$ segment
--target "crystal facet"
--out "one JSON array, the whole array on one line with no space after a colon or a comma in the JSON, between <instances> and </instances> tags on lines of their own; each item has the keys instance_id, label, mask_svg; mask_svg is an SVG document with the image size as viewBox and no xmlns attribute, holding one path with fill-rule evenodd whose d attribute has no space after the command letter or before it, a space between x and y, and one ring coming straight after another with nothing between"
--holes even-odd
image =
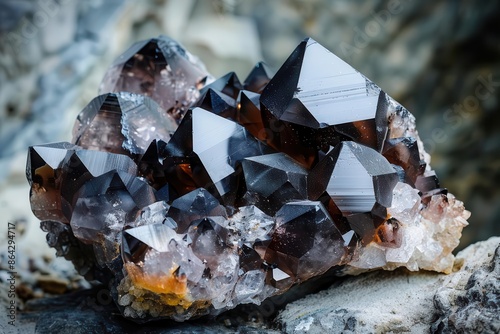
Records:
<instances>
[{"instance_id":1,"label":"crystal facet","mask_svg":"<svg viewBox=\"0 0 500 334\"><path fill-rule=\"evenodd\" d=\"M73 131L73 143L85 149L106 151L119 154L136 155L143 154L153 139L160 139L168 141L177 128L177 124L152 100L142 95L120 92L101 95L92 100L82 111L78 116Z\"/></svg>"},{"instance_id":2,"label":"crystal facet","mask_svg":"<svg viewBox=\"0 0 500 334\"><path fill-rule=\"evenodd\" d=\"M141 94L150 97L158 103L163 109L167 111L171 118L179 121L185 112L198 98L200 89L204 86L206 82L212 80L202 63L182 47L179 43L165 36L158 37L135 43L116 60L106 73L99 89L100 94L111 92L127 92Z\"/></svg>"},{"instance_id":3,"label":"crystal facet","mask_svg":"<svg viewBox=\"0 0 500 334\"><path fill-rule=\"evenodd\" d=\"M167 318L181 321L206 315L214 315L243 303L261 303L268 297L286 292L290 287L331 270L344 274L355 274L379 268L391 270L403 266L411 270L422 269L449 272L453 264L453 251L470 214L457 199L441 187L416 130L414 116L360 73L312 39L303 40L273 77L263 63L258 63L242 84L233 72L213 81L202 65L178 44L165 36L135 44L113 64L106 74L98 96L78 115L72 142L30 146L26 174L31 186L30 199L33 212L40 219L49 244L65 257L88 279L108 284L116 305L124 316L139 321Z\"/></svg>"},{"instance_id":4,"label":"crystal facet","mask_svg":"<svg viewBox=\"0 0 500 334\"><path fill-rule=\"evenodd\" d=\"M317 151L335 145L341 140L352 140L380 151L387 132L387 103L385 93L369 80L346 63L312 39L307 39L301 43L267 85L262 94L261 101L269 127L274 134L269 141L275 147L291 155L309 166L315 162ZM283 137L283 131L288 135Z\"/></svg>"}]
</instances>

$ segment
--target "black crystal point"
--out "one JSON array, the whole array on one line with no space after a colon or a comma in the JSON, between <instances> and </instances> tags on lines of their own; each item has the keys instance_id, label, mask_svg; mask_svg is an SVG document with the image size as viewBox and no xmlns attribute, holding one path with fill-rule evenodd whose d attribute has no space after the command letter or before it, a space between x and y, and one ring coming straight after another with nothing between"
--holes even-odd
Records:
<instances>
[{"instance_id":1,"label":"black crystal point","mask_svg":"<svg viewBox=\"0 0 500 334\"><path fill-rule=\"evenodd\" d=\"M425 168L425 162L421 160L416 139L411 137L400 137L398 138L392 138L385 141L384 147L382 152L389 162L395 165L402 167L405 172L405 182L413 186L414 186L418 176L423 175Z\"/></svg>"},{"instance_id":2,"label":"black crystal point","mask_svg":"<svg viewBox=\"0 0 500 334\"><path fill-rule=\"evenodd\" d=\"M250 91L242 90L239 95L237 101L237 106L236 121L243 126L256 138L260 140L265 142L267 138L268 134L264 126L260 109L260 94L254 93Z\"/></svg>"},{"instance_id":3,"label":"black crystal point","mask_svg":"<svg viewBox=\"0 0 500 334\"><path fill-rule=\"evenodd\" d=\"M104 152L83 150L78 146L64 142L30 147L28 156L27 175L31 187L30 196L32 210L37 217L43 220L48 219L69 223L74 205L77 199L75 195L82 185L91 179L113 170L122 171L132 175L136 174L136 165L128 156Z\"/></svg>"},{"instance_id":4,"label":"black crystal point","mask_svg":"<svg viewBox=\"0 0 500 334\"><path fill-rule=\"evenodd\" d=\"M374 150L363 145L347 141L338 145L326 155L326 157L318 164L327 164L333 167L327 187L327 191L342 212L346 214L366 212L370 212L376 203L386 207L390 207L392 199L392 191L398 180L396 172L388 161L380 154Z\"/></svg>"},{"instance_id":5,"label":"black crystal point","mask_svg":"<svg viewBox=\"0 0 500 334\"><path fill-rule=\"evenodd\" d=\"M167 143L160 139L154 139L151 143L146 151L140 158L138 162L138 172L139 176L144 177L157 191L167 186L167 193L165 198L168 202L169 198L168 187L163 163L164 159L162 155Z\"/></svg>"},{"instance_id":6,"label":"black crystal point","mask_svg":"<svg viewBox=\"0 0 500 334\"><path fill-rule=\"evenodd\" d=\"M366 146L349 141L345 141L338 145L325 156L311 172L313 179L318 180L319 175L330 175L326 187L326 191L342 214L347 220L351 228L366 242L370 242L373 238L376 229L387 217L386 209L391 207L393 190L399 179L397 174L393 167L381 154Z\"/></svg>"},{"instance_id":7,"label":"black crystal point","mask_svg":"<svg viewBox=\"0 0 500 334\"><path fill-rule=\"evenodd\" d=\"M307 150L311 146L321 149L336 144L343 138L355 141L381 151L387 132L387 104L385 94L375 85L356 70L312 39L308 38L299 45L268 84L262 93L261 102L265 109L267 122L277 122L283 127L289 127L299 147L285 144L287 139L280 135L280 130L272 130L275 135L271 141L272 145L283 150L290 155L300 157L303 162L310 165L314 160L315 151ZM304 141L309 136L310 142Z\"/></svg>"},{"instance_id":8,"label":"black crystal point","mask_svg":"<svg viewBox=\"0 0 500 334\"><path fill-rule=\"evenodd\" d=\"M276 226L272 235L272 239L267 248L264 259L295 279L305 279L323 272L340 262L344 255L344 240L326 210L320 202L303 201L301 202L291 202L284 205L276 214Z\"/></svg>"},{"instance_id":9,"label":"black crystal point","mask_svg":"<svg viewBox=\"0 0 500 334\"><path fill-rule=\"evenodd\" d=\"M193 221L213 216L217 216L228 217L225 209L216 198L203 188L193 190L193 191L182 196L173 201L168 211L168 215L176 221L178 225L178 232L183 233L187 230L191 223Z\"/></svg>"},{"instance_id":10,"label":"black crystal point","mask_svg":"<svg viewBox=\"0 0 500 334\"><path fill-rule=\"evenodd\" d=\"M258 204L266 213L273 214L284 204L292 199L299 200L307 198L307 170L287 155L283 153L277 153L259 156L250 157L243 160L243 167L246 183L246 187L248 192L246 196L250 204L254 204L249 198L256 198Z\"/></svg>"},{"instance_id":11,"label":"black crystal point","mask_svg":"<svg viewBox=\"0 0 500 334\"><path fill-rule=\"evenodd\" d=\"M237 76L234 72L230 72L222 77L207 85L199 91L203 95L209 88L215 91L220 92L233 99L237 98L239 91L243 89L243 87L240 81Z\"/></svg>"},{"instance_id":12,"label":"black crystal point","mask_svg":"<svg viewBox=\"0 0 500 334\"><path fill-rule=\"evenodd\" d=\"M222 117L230 119L235 119L236 115L236 101L231 97L218 91L211 88L208 88L201 96L196 105L197 106L214 113Z\"/></svg>"},{"instance_id":13,"label":"black crystal point","mask_svg":"<svg viewBox=\"0 0 500 334\"><path fill-rule=\"evenodd\" d=\"M61 196L61 189L63 185L66 172L63 166L69 160L71 156L78 147L69 143L63 142L59 143L34 146L29 148L28 155L26 173L28 181L31 187L30 192L30 202L33 213L41 220L53 220L68 223L71 217L72 208L71 204L72 198L67 199Z\"/></svg>"},{"instance_id":14,"label":"black crystal point","mask_svg":"<svg viewBox=\"0 0 500 334\"><path fill-rule=\"evenodd\" d=\"M199 187L205 187L215 196L221 199L228 205L234 203L237 190L242 179L241 162L246 157L255 156L270 152L269 148L255 139L240 125L201 108L195 108L186 115L175 134L165 148L164 152L167 180L180 196Z\"/></svg>"},{"instance_id":15,"label":"black crystal point","mask_svg":"<svg viewBox=\"0 0 500 334\"><path fill-rule=\"evenodd\" d=\"M271 71L267 65L263 62L258 62L255 66L244 81L243 86L244 89L260 94L261 94L264 89L267 85L271 79L273 75Z\"/></svg>"}]
</instances>

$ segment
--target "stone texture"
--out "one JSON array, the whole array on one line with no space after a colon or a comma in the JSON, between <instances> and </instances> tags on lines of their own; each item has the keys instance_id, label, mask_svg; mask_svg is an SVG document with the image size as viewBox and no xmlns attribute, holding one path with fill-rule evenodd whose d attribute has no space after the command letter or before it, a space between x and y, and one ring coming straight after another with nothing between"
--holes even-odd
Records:
<instances>
[{"instance_id":1,"label":"stone texture","mask_svg":"<svg viewBox=\"0 0 500 334\"><path fill-rule=\"evenodd\" d=\"M18 315L17 327L13 330L2 324L5 334L15 333L32 334L66 333L70 332L75 334L100 333L118 334L125 333L136 333L140 334L153 333L157 334L178 333L197 333L201 334L218 333L233 333L237 332L262 334L267 333L276 333L280 332L264 327L255 327L250 324L233 327L225 325L223 321L215 321L207 320L182 324L166 321L149 324L134 324L118 316L110 315L117 311L109 296L109 291L101 287L91 289L58 297L34 300L28 304L23 312Z\"/></svg>"},{"instance_id":2,"label":"stone texture","mask_svg":"<svg viewBox=\"0 0 500 334\"><path fill-rule=\"evenodd\" d=\"M500 333L500 319L499 315L500 309L500 251L499 238L492 238L486 242L493 246L497 243L496 249L479 244L471 246L461 252L461 257L457 257L457 265L462 265L463 271L472 272L470 276L464 273L456 277L438 289L434 297L435 316L440 317L432 323L431 329L432 333L448 333L453 332L474 333ZM478 259L485 264L476 270L477 264L470 263L473 258Z\"/></svg>"},{"instance_id":3,"label":"stone texture","mask_svg":"<svg viewBox=\"0 0 500 334\"><path fill-rule=\"evenodd\" d=\"M413 273L399 269L392 272L376 272L341 279L326 290L289 304L277 317L277 322L285 333L383 333L389 332L406 333L422 333L431 331L438 333L474 332L483 333L497 333L500 325L498 314L500 310L498 300L500 296L498 266L500 258L500 237L493 237L486 241L472 245L458 254L455 262L454 271L448 275L425 272Z\"/></svg>"},{"instance_id":4,"label":"stone texture","mask_svg":"<svg viewBox=\"0 0 500 334\"><path fill-rule=\"evenodd\" d=\"M500 293L498 286L498 269L500 236L472 245L457 255L454 273L447 275L426 272L412 273L401 270L390 272L375 272L353 277L340 278L325 290L311 294L320 287L324 287L325 281L311 283L314 288L302 286L303 291L291 290L292 302L285 306L286 299L272 299L259 307L253 308L241 307L213 319L203 319L182 324L166 321L144 324L135 324L112 314L117 311L105 287L99 286L90 289L53 298L44 298L28 302L18 314L17 326L14 330L6 325L5 311L0 316L0 328L3 333L66 333L70 327L73 333L103 332L118 333L269 333L384 333L388 332L407 333L454 333L459 332L498 333L498 300ZM6 306L7 298L0 294L0 304ZM278 316L274 319L275 312L280 310ZM294 302L294 298L304 298ZM480 286L487 290L476 289Z\"/></svg>"}]
</instances>

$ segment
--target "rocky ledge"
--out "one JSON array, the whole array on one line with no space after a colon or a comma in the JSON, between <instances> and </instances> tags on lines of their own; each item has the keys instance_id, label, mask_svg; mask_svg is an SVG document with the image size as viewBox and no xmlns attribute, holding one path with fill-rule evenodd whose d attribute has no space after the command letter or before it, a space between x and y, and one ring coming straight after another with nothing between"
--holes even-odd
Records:
<instances>
[{"instance_id":1,"label":"rocky ledge","mask_svg":"<svg viewBox=\"0 0 500 334\"><path fill-rule=\"evenodd\" d=\"M427 333L499 333L500 327L500 237L493 237L488 240L471 245L457 255L453 272L448 275L422 271L410 272L405 269L398 269L394 271L377 271L360 275L340 278L326 289L306 296L283 307L284 300L269 300L252 309L241 307L213 319L201 319L194 322L178 323L162 321L139 325L123 318L115 307L106 289L99 287L57 297L31 300L25 306L24 310L19 313L15 328L7 325L6 313L0 315L0 333L129 333L280 333ZM313 290L310 286L289 293L299 297L304 295L304 289Z\"/></svg>"},{"instance_id":2,"label":"rocky ledge","mask_svg":"<svg viewBox=\"0 0 500 334\"><path fill-rule=\"evenodd\" d=\"M380 271L354 277L348 277L334 284L330 288L287 305L277 318L277 323L281 324L283 332L291 333L427 333L500 333L500 237L493 237L485 241L476 243L458 253L452 274L446 275L422 271L414 273L399 269L392 272Z\"/></svg>"}]
</instances>

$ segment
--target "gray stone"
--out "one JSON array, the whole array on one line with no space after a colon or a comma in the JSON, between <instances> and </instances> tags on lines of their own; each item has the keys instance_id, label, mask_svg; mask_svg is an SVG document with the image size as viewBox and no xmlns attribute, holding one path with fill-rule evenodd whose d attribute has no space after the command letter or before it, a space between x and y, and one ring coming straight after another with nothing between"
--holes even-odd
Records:
<instances>
[{"instance_id":1,"label":"gray stone","mask_svg":"<svg viewBox=\"0 0 500 334\"><path fill-rule=\"evenodd\" d=\"M493 333L498 332L500 324L498 317L500 310L499 298L500 294L499 283L500 237L496 237L474 244L458 254L453 273L448 275L425 272L411 273L404 270L396 270L392 272L375 272L354 277L347 277L335 283L328 289L289 304L277 317L277 321L286 333L383 333L387 332L408 333L419 333L428 332L432 328L436 332L442 333L459 332L471 332Z\"/></svg>"},{"instance_id":2,"label":"gray stone","mask_svg":"<svg viewBox=\"0 0 500 334\"><path fill-rule=\"evenodd\" d=\"M273 330L242 325L234 327L227 327L220 321L209 319L180 323L169 321L160 321L144 324L140 324L129 321L120 316L110 296L109 290L102 287L95 288L61 296L30 301L26 305L24 311L18 313L15 328L10 328L0 324L0 330L5 328L5 333L15 329L12 333L37 334L69 333L76 334L99 333L119 334L124 333L151 333L159 334L174 333L178 334L185 333L263 333L279 333Z\"/></svg>"},{"instance_id":3,"label":"gray stone","mask_svg":"<svg viewBox=\"0 0 500 334\"><path fill-rule=\"evenodd\" d=\"M79 84L84 80L107 48L109 44L105 37L109 28L117 19L117 15L123 7L123 0L87 3L87 6L78 6L74 0L67 0L59 4L48 1L35 2L38 6L30 9L35 14L23 16L18 29L4 34L0 34L0 51L5 51L5 55L1 53L0 62L0 79L8 82L6 93L0 95L0 134L0 165L9 167L8 159L18 152L24 151L26 146L40 142L54 141L61 137L73 116L68 112L78 99L81 88ZM48 18L46 23L35 26L30 21L37 12L42 13ZM29 29L29 22L32 26L32 34L27 34L23 29ZM1 173L0 181L9 175ZM56 54L50 58L47 54L51 52ZM50 3L49 7L41 5L45 3ZM44 64L43 68L37 66ZM56 35L53 30L58 30Z\"/></svg>"},{"instance_id":4,"label":"gray stone","mask_svg":"<svg viewBox=\"0 0 500 334\"><path fill-rule=\"evenodd\" d=\"M49 17L41 35L42 42L45 52L50 53L57 52L70 44L74 39L78 23L78 1L65 1L55 7L51 10L47 10L46 13ZM57 39L53 37L57 35Z\"/></svg>"},{"instance_id":5,"label":"gray stone","mask_svg":"<svg viewBox=\"0 0 500 334\"><path fill-rule=\"evenodd\" d=\"M0 3L0 32L5 31L10 31L15 28L21 18L32 10L34 5L33 2L26 0L5 0Z\"/></svg>"},{"instance_id":6,"label":"gray stone","mask_svg":"<svg viewBox=\"0 0 500 334\"><path fill-rule=\"evenodd\" d=\"M477 247L472 249L468 248L464 251L475 251L468 255L469 258L477 258L485 260L491 259L490 263L482 266L474 272L469 278L465 286L461 284L443 286L439 289L434 297L434 305L436 309L436 315L440 317L432 324L431 331L434 333L453 333L457 332L466 333L500 333L500 245L493 254L490 248L486 254L485 250Z\"/></svg>"}]
</instances>

